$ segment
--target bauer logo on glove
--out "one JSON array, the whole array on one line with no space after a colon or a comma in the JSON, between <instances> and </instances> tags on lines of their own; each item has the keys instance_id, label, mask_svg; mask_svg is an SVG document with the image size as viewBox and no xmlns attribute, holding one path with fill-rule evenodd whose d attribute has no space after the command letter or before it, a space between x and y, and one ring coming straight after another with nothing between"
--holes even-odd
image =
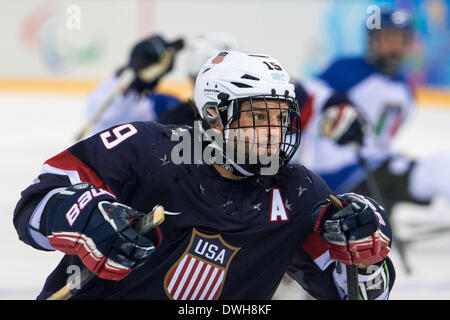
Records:
<instances>
[{"instance_id":1,"label":"bauer logo on glove","mask_svg":"<svg viewBox=\"0 0 450 320\"><path fill-rule=\"evenodd\" d=\"M144 214L122 204L110 193L96 188L87 183L79 183L53 196L45 210L41 222L41 232L46 235L52 247L66 254L79 256L85 266L93 273L101 278L111 280L120 280L130 273L133 269L140 267L151 255L161 240L160 232L156 231L156 236L152 238L139 234L133 229L132 224L135 219L144 216ZM60 212L67 212L61 215Z\"/></svg>"},{"instance_id":2,"label":"bauer logo on glove","mask_svg":"<svg viewBox=\"0 0 450 320\"><path fill-rule=\"evenodd\" d=\"M361 267L368 266L379 262L385 259L390 251L391 240L391 230L387 220L383 217L384 213L383 209L375 200L352 193L347 193L337 196L343 205L343 209L336 208L329 199L323 200L314 207L313 214L314 231L319 232L323 240L327 242L331 259L347 264L356 264Z\"/></svg>"}]
</instances>

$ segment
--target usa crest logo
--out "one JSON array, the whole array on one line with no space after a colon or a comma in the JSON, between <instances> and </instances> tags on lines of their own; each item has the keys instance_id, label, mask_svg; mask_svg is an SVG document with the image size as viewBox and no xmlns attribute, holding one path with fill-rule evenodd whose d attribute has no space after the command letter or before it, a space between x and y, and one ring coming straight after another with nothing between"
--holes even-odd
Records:
<instances>
[{"instance_id":1,"label":"usa crest logo","mask_svg":"<svg viewBox=\"0 0 450 320\"><path fill-rule=\"evenodd\" d=\"M170 299L177 300L217 300L221 294L227 271L232 259L240 248L232 246L225 242L220 234L212 235L207 235L199 232L194 227L189 244L184 252L178 260L169 270L164 279L164 288L167 295Z\"/></svg>"}]
</instances>

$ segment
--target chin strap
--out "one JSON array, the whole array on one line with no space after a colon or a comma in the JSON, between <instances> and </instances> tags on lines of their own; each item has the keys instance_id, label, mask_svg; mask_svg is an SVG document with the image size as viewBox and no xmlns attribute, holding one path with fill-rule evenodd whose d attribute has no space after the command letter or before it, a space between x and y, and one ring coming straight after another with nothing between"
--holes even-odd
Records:
<instances>
[{"instance_id":1,"label":"chin strap","mask_svg":"<svg viewBox=\"0 0 450 320\"><path fill-rule=\"evenodd\" d=\"M221 166L229 172L236 176L243 177L250 177L255 175L255 174L246 169L242 166L236 163L225 155L223 151L223 148L218 145L214 140L210 142L205 144L203 151L207 148L211 148L215 150L215 155L214 159L217 161L210 163L213 164L217 164ZM207 134L203 128L201 128L202 133L209 138ZM220 161L218 161L217 157L221 157ZM254 164L250 166L255 166Z\"/></svg>"}]
</instances>

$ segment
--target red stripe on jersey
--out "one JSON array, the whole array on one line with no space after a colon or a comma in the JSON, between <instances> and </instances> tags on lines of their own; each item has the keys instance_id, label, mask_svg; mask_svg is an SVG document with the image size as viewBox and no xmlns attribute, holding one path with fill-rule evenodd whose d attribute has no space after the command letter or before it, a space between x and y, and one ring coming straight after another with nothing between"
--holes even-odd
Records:
<instances>
[{"instance_id":1,"label":"red stripe on jersey","mask_svg":"<svg viewBox=\"0 0 450 320\"><path fill-rule=\"evenodd\" d=\"M208 287L208 283L210 283L212 275L216 269L215 267L211 267L208 271L204 281L202 284L200 291L198 294L198 299L196 296L196 300L205 300L206 295L205 291Z\"/></svg>"},{"instance_id":2,"label":"red stripe on jersey","mask_svg":"<svg viewBox=\"0 0 450 320\"><path fill-rule=\"evenodd\" d=\"M105 184L95 171L79 159L73 155L70 151L66 150L49 159L44 163L47 164L58 169L76 171L79 176L81 181L89 183L97 188L105 190L113 194L109 187Z\"/></svg>"},{"instance_id":3,"label":"red stripe on jersey","mask_svg":"<svg viewBox=\"0 0 450 320\"><path fill-rule=\"evenodd\" d=\"M220 291L221 293L220 286L224 285L222 280L218 288L216 288L220 279L223 275L223 271L221 270L219 270L217 274L213 284L211 287L210 292L209 290L207 296L209 300L216 300L220 297L219 296ZM213 292L214 294L210 299L209 297ZM212 293L211 291L214 289L214 290Z\"/></svg>"},{"instance_id":4,"label":"red stripe on jersey","mask_svg":"<svg viewBox=\"0 0 450 320\"><path fill-rule=\"evenodd\" d=\"M169 285L172 280L175 273L177 269L178 268L173 268L168 277L167 286Z\"/></svg>"},{"instance_id":5,"label":"red stripe on jersey","mask_svg":"<svg viewBox=\"0 0 450 320\"><path fill-rule=\"evenodd\" d=\"M183 284L182 290L180 292L178 296L180 298L177 300L180 300L183 296L186 290L189 285L190 281L191 281L197 267L200 261L196 259L194 259L194 261L190 271L184 283Z\"/></svg>"},{"instance_id":6,"label":"red stripe on jersey","mask_svg":"<svg viewBox=\"0 0 450 320\"><path fill-rule=\"evenodd\" d=\"M186 299L186 300L190 300L193 298L192 296L197 288L201 278L202 278L204 272L208 264L204 262L200 270L199 271L198 276L197 276L195 281L189 294Z\"/></svg>"},{"instance_id":7,"label":"red stripe on jersey","mask_svg":"<svg viewBox=\"0 0 450 320\"><path fill-rule=\"evenodd\" d=\"M328 249L327 241L326 243L321 237L319 233L320 232L313 232L307 237L302 246L302 249L314 260L319 257L323 255Z\"/></svg>"},{"instance_id":8,"label":"red stripe on jersey","mask_svg":"<svg viewBox=\"0 0 450 320\"><path fill-rule=\"evenodd\" d=\"M170 292L171 295L174 296L180 284L183 277L190 262L192 258L189 256L186 257L184 264L180 270L178 277L171 291ZM177 269L181 267L179 266L178 266ZM176 299L175 296L174 299ZM172 280L171 278L170 280Z\"/></svg>"},{"instance_id":9,"label":"red stripe on jersey","mask_svg":"<svg viewBox=\"0 0 450 320\"><path fill-rule=\"evenodd\" d=\"M210 282L210 285L207 292L206 293L204 297L204 300L207 300L210 295L211 295L212 291L214 288L220 276L221 272L221 271L217 269L217 271L213 279L211 276L210 279L208 282Z\"/></svg>"}]
</instances>

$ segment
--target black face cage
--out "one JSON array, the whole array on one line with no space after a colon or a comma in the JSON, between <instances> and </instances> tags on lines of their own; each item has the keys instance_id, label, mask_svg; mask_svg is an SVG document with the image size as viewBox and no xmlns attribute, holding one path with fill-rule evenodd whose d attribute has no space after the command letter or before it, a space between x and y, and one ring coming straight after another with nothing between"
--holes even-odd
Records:
<instances>
[{"instance_id":1,"label":"black face cage","mask_svg":"<svg viewBox=\"0 0 450 320\"><path fill-rule=\"evenodd\" d=\"M227 108L219 109L224 126L223 133L225 147L231 139L246 143L251 148L261 147L272 150L278 154L280 168L291 160L300 145L301 135L301 118L298 104L296 99L290 96L273 94L271 95L258 95L234 100ZM249 128L255 129L262 128L263 132L267 132L267 137L261 141L251 141L248 136L242 137L234 135L230 138L232 131L239 129L246 129ZM243 117L245 113L251 113L251 120L249 125L247 116L247 124L243 124ZM233 108L232 112L232 116L228 118L228 108ZM242 105L247 100L246 110L242 110ZM262 115L265 120L258 120ZM254 105L256 101L259 101L258 106ZM274 117L278 120L272 121ZM276 139L271 138L276 135Z\"/></svg>"}]
</instances>

